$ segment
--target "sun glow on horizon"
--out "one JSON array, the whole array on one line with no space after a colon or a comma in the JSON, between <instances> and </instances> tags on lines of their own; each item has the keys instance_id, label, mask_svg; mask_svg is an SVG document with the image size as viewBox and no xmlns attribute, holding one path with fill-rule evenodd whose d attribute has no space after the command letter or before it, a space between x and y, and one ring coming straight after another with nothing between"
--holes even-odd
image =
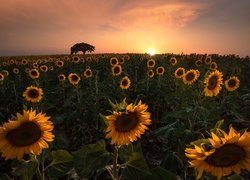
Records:
<instances>
[{"instance_id":1,"label":"sun glow on horizon","mask_svg":"<svg viewBox=\"0 0 250 180\"><path fill-rule=\"evenodd\" d=\"M155 55L155 50L153 49L149 49L148 53L152 56Z\"/></svg>"}]
</instances>

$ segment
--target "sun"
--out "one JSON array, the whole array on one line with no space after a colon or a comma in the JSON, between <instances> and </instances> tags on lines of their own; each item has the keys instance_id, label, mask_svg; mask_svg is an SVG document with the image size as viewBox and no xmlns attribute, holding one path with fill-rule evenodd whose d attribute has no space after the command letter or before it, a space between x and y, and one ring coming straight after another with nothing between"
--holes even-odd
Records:
<instances>
[{"instance_id":1,"label":"sun","mask_svg":"<svg viewBox=\"0 0 250 180\"><path fill-rule=\"evenodd\" d=\"M155 55L155 50L154 49L150 49L148 52L151 56Z\"/></svg>"}]
</instances>

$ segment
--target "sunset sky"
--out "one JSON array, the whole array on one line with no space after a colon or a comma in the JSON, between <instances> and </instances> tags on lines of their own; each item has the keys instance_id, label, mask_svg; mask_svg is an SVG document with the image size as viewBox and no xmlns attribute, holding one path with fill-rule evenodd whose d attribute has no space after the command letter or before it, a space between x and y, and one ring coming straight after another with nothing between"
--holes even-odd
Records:
<instances>
[{"instance_id":1,"label":"sunset sky","mask_svg":"<svg viewBox=\"0 0 250 180\"><path fill-rule=\"evenodd\" d=\"M10 0L1 2L0 11L0 56L15 55L69 54L71 46L78 42L88 42L96 47L95 53L124 53L128 52L133 53L144 53L149 51L149 49L155 49L156 53L208 53L231 54L238 54L242 56L250 55L250 10L250 0L88 0L44 0L40 1L26 0Z\"/></svg>"}]
</instances>

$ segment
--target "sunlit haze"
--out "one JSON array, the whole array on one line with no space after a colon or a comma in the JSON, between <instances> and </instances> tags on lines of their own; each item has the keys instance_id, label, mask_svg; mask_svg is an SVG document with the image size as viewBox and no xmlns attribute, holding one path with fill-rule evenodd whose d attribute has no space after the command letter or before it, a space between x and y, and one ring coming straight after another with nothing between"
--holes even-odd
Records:
<instances>
[{"instance_id":1,"label":"sunlit haze","mask_svg":"<svg viewBox=\"0 0 250 180\"><path fill-rule=\"evenodd\" d=\"M242 56L250 55L250 22L248 19L250 16L250 0L219 0L215 1L207 0L200 1L196 0L129 0L116 0L102 1L94 0L90 1L82 0L44 0L38 3L32 0L9 0L1 2L0 11L0 56L11 55L29 55L52 54L69 54L71 46L79 42L85 42L94 45L96 49L95 53L147 53L151 47L158 53L208 53L231 54L238 54Z\"/></svg>"}]
</instances>

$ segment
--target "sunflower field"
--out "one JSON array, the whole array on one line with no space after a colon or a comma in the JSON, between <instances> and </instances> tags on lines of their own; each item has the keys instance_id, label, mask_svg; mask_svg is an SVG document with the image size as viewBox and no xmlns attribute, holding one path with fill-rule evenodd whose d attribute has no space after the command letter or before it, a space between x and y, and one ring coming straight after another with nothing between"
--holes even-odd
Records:
<instances>
[{"instance_id":1,"label":"sunflower field","mask_svg":"<svg viewBox=\"0 0 250 180\"><path fill-rule=\"evenodd\" d=\"M201 179L208 180L212 179L237 180L250 179L250 78L250 61L248 57L243 58L233 55L171 54L162 54L151 56L147 54L89 54L85 55L69 55L0 57L0 179L65 180L91 179L102 180L108 179L119 180L169 180L182 179L186 180Z\"/></svg>"}]
</instances>

